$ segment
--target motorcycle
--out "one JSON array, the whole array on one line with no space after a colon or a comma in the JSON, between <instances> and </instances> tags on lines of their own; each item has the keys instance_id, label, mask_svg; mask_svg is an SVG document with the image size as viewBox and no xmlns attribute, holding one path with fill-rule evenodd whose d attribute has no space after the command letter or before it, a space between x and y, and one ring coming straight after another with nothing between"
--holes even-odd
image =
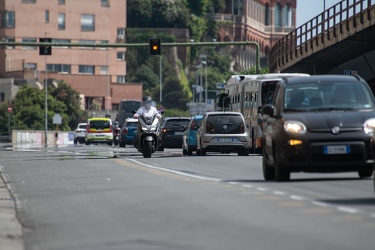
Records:
<instances>
[{"instance_id":1,"label":"motorcycle","mask_svg":"<svg viewBox=\"0 0 375 250\"><path fill-rule=\"evenodd\" d=\"M157 139L160 133L160 119L156 117L158 116L156 115L151 116L153 117L147 117L143 115L138 118L138 123L137 132L134 145L138 150L141 154L142 153L144 158L150 158L152 154L153 153L154 153L158 146L158 141Z\"/></svg>"},{"instance_id":2,"label":"motorcycle","mask_svg":"<svg viewBox=\"0 0 375 250\"><path fill-rule=\"evenodd\" d=\"M119 140L120 128L117 121L115 122L115 126L113 130L113 141L114 145L118 145L119 144Z\"/></svg>"}]
</instances>

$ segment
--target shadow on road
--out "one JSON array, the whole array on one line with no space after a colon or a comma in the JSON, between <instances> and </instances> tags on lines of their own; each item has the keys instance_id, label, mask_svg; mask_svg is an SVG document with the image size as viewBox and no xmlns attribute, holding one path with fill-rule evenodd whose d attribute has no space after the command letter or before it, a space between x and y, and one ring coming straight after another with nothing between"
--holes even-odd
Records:
<instances>
[{"instance_id":1,"label":"shadow on road","mask_svg":"<svg viewBox=\"0 0 375 250\"><path fill-rule=\"evenodd\" d=\"M330 204L339 205L351 206L360 205L370 205L374 206L375 204L375 195L374 197L362 198L357 198L339 199L327 199L317 200L317 201Z\"/></svg>"}]
</instances>

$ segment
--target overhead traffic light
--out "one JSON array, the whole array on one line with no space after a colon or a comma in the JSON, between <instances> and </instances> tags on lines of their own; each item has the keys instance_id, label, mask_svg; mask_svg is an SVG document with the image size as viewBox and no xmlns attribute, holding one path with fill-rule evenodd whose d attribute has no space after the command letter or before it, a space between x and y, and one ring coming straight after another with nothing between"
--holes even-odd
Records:
<instances>
[{"instance_id":1,"label":"overhead traffic light","mask_svg":"<svg viewBox=\"0 0 375 250\"><path fill-rule=\"evenodd\" d=\"M160 39L152 38L153 39L149 39L149 47L150 55L161 55L161 44Z\"/></svg>"},{"instance_id":2,"label":"overhead traffic light","mask_svg":"<svg viewBox=\"0 0 375 250\"><path fill-rule=\"evenodd\" d=\"M50 46L39 46L39 55L51 55L52 53L52 47ZM52 39L50 38L39 38L39 42L42 43L51 43L52 41Z\"/></svg>"}]
</instances>

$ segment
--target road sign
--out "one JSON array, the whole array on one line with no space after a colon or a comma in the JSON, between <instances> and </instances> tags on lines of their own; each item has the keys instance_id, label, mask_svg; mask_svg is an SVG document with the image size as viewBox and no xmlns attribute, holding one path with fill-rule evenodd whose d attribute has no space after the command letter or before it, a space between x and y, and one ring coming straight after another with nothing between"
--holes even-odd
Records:
<instances>
[{"instance_id":1,"label":"road sign","mask_svg":"<svg viewBox=\"0 0 375 250\"><path fill-rule=\"evenodd\" d=\"M55 124L60 125L62 122L62 118L60 114L55 114L53 117L53 124Z\"/></svg>"},{"instance_id":2,"label":"road sign","mask_svg":"<svg viewBox=\"0 0 375 250\"><path fill-rule=\"evenodd\" d=\"M7 110L9 114L10 113L12 112L12 106L8 106Z\"/></svg>"}]
</instances>

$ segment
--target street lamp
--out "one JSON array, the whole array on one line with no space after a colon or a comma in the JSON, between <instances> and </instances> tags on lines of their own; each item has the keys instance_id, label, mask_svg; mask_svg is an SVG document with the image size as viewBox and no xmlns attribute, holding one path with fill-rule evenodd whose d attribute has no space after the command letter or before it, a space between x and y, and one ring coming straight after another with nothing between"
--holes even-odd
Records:
<instances>
[{"instance_id":1,"label":"street lamp","mask_svg":"<svg viewBox=\"0 0 375 250\"><path fill-rule=\"evenodd\" d=\"M200 61L201 59L201 64L205 65L205 103L207 103L208 94L207 90L208 91L207 75L207 56L203 54L201 54L200 56L199 54Z\"/></svg>"}]
</instances>

